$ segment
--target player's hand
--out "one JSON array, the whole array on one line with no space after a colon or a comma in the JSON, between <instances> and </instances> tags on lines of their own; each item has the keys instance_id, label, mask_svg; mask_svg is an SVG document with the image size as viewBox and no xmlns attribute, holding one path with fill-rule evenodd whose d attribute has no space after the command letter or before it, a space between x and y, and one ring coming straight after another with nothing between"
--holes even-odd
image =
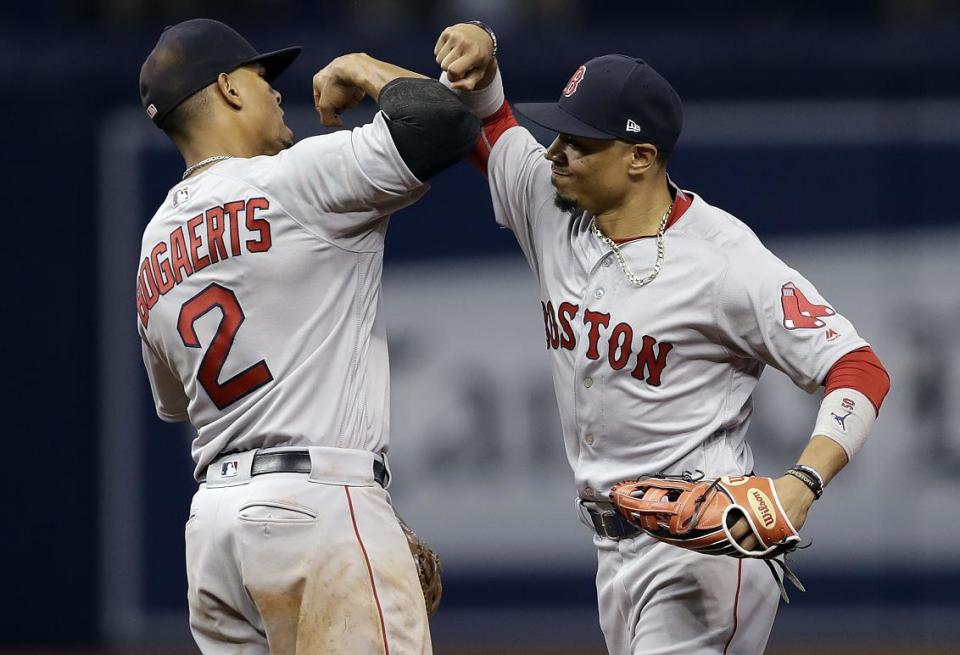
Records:
<instances>
[{"instance_id":1,"label":"player's hand","mask_svg":"<svg viewBox=\"0 0 960 655\"><path fill-rule=\"evenodd\" d=\"M813 492L801 481L791 475L784 475L774 481L774 486L784 511L787 515L795 529L799 532L805 523L809 509L816 498ZM745 550L754 550L760 547L759 542L753 534L745 518L741 518L730 530L731 534Z\"/></svg>"},{"instance_id":2,"label":"player's hand","mask_svg":"<svg viewBox=\"0 0 960 655\"><path fill-rule=\"evenodd\" d=\"M312 84L315 109L319 113L322 125L329 127L343 127L340 114L357 106L366 95L359 82L362 71L361 55L351 54L336 58L314 75Z\"/></svg>"},{"instance_id":3,"label":"player's hand","mask_svg":"<svg viewBox=\"0 0 960 655\"><path fill-rule=\"evenodd\" d=\"M448 27L441 33L434 50L436 61L442 70L446 72L453 88L458 90L469 91L484 87L483 80L489 82L496 70L496 62L493 55L493 43L489 34L482 28L476 25L462 23Z\"/></svg>"}]
</instances>

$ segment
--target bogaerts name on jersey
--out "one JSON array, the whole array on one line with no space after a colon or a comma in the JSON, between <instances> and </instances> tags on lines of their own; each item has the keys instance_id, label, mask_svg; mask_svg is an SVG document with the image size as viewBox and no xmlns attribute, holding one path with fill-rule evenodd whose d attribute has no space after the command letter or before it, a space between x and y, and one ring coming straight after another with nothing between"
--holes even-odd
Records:
<instances>
[{"instance_id":1,"label":"bogaerts name on jersey","mask_svg":"<svg viewBox=\"0 0 960 655\"><path fill-rule=\"evenodd\" d=\"M150 311L162 296L196 272L232 257L241 256L243 252L258 253L268 251L272 245L269 221L257 214L270 208L270 202L262 196L248 199L233 201L209 208L175 228L166 239L155 244L141 263L138 271L136 301L139 319L144 327L148 325ZM246 234L241 234L244 227Z\"/></svg>"}]
</instances>

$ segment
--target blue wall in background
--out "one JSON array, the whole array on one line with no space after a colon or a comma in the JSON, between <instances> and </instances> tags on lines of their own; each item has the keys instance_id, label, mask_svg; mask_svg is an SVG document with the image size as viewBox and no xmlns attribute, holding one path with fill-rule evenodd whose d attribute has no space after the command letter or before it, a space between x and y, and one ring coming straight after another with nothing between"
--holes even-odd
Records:
<instances>
[{"instance_id":1,"label":"blue wall in background","mask_svg":"<svg viewBox=\"0 0 960 655\"><path fill-rule=\"evenodd\" d=\"M0 643L97 642L97 480L104 474L97 459L97 212L111 198L98 195L98 132L106 115L118 107L136 105L136 72L164 22L124 26L56 20L37 8L0 21L0 114L3 118L4 289L6 448L2 479L4 497L12 501L0 545L0 560L7 563L5 612L0 613ZM580 61L606 51L633 52L652 60L689 100L825 98L960 98L960 24L955 19L897 24L846 14L837 21L822 13L798 22L751 17L746 2L739 13L704 18L663 16L625 29L614 12L559 27L506 29L500 46L508 91L515 100L552 98ZM745 147L700 145L676 152L670 169L677 182L747 221L760 235L914 229L957 222L951 195L960 162L959 144ZM388 262L515 251L513 236L493 226L486 186L474 170L463 164L437 177L427 198L394 218L388 240ZM307 24L272 15L265 26L250 18L237 23L261 49L299 42L309 51L279 86L287 98L307 98L312 70L343 51L361 50L430 72L432 43L442 25L414 24L397 31L337 27L330 18ZM151 522L179 524L191 486L188 458L162 449L146 453L157 481L145 481ZM908 580L901 572L862 580L855 571L849 580L826 580L810 589L855 586L858 598L893 602ZM454 577L447 586L450 605L503 601L500 581ZM179 159L173 153L157 156L145 181L147 197L160 198L179 173ZM579 580L544 579L556 603L593 601L592 590ZM934 602L957 593L958 573L916 591ZM158 577L155 601L162 604L182 593L182 579ZM147 543L149 560L155 549L182 548L178 539L162 536ZM813 592L798 602L830 602L828 592Z\"/></svg>"}]
</instances>

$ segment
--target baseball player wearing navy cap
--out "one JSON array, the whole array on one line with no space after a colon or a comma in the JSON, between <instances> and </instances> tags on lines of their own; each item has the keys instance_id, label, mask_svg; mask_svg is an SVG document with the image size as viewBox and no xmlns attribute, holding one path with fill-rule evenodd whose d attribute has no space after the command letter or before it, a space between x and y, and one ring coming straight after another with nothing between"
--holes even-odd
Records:
<instances>
[{"instance_id":1,"label":"baseball player wearing navy cap","mask_svg":"<svg viewBox=\"0 0 960 655\"><path fill-rule=\"evenodd\" d=\"M144 361L160 419L191 422L196 430L192 451L199 488L193 499L185 532L191 630L204 655L323 653L430 653L431 645L424 594L406 534L383 489L388 480L388 362L380 294L387 217L424 195L428 178L470 153L480 123L441 83L361 54L340 56L313 76L313 99L324 125L340 125L338 114L368 95L381 106L372 123L295 143L271 81L296 59L299 47L260 54L239 34L220 22L197 18L166 29L141 69L140 96L146 115L172 139L186 161L182 179L174 184L145 229L136 281L136 307Z\"/></svg>"},{"instance_id":2,"label":"baseball player wearing navy cap","mask_svg":"<svg viewBox=\"0 0 960 655\"><path fill-rule=\"evenodd\" d=\"M767 560L706 555L657 540L613 511L608 492L618 482L646 475L701 472L707 478L753 475L753 455L745 438L752 411L751 396L764 366L774 366L807 392L827 387L810 439L795 467L772 483L788 522L800 530L812 503L867 439L889 385L887 374L868 344L804 277L773 255L744 223L671 181L666 165L682 131L683 107L673 87L643 59L616 54L596 57L576 69L556 102L516 105L531 120L559 134L546 149L516 122L505 98L496 58L496 37L487 25L457 24L443 31L434 51L445 82L484 121L473 159L487 176L498 224L513 231L538 281L542 314L568 459L574 471L581 519L593 530L598 556L597 588L600 623L611 654L757 654L764 650L776 613L782 580L767 569ZM731 529L741 549L755 552L758 540L743 517Z\"/></svg>"}]
</instances>

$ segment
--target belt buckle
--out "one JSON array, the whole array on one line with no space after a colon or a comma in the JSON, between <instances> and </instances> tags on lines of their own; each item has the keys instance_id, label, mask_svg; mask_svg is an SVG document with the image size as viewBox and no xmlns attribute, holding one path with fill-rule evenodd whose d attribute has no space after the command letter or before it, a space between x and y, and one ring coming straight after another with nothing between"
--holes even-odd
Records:
<instances>
[{"instance_id":1,"label":"belt buckle","mask_svg":"<svg viewBox=\"0 0 960 655\"><path fill-rule=\"evenodd\" d=\"M585 508L593 525L595 531L599 536L616 541L622 540L625 536L622 531L622 525L618 519L619 518L615 510L593 510Z\"/></svg>"},{"instance_id":2,"label":"belt buckle","mask_svg":"<svg viewBox=\"0 0 960 655\"><path fill-rule=\"evenodd\" d=\"M617 541L621 540L624 536L620 530L621 526L616 520L618 515L612 510L604 510L597 513L597 519L594 523L599 525L598 531L604 536L609 539Z\"/></svg>"}]
</instances>

